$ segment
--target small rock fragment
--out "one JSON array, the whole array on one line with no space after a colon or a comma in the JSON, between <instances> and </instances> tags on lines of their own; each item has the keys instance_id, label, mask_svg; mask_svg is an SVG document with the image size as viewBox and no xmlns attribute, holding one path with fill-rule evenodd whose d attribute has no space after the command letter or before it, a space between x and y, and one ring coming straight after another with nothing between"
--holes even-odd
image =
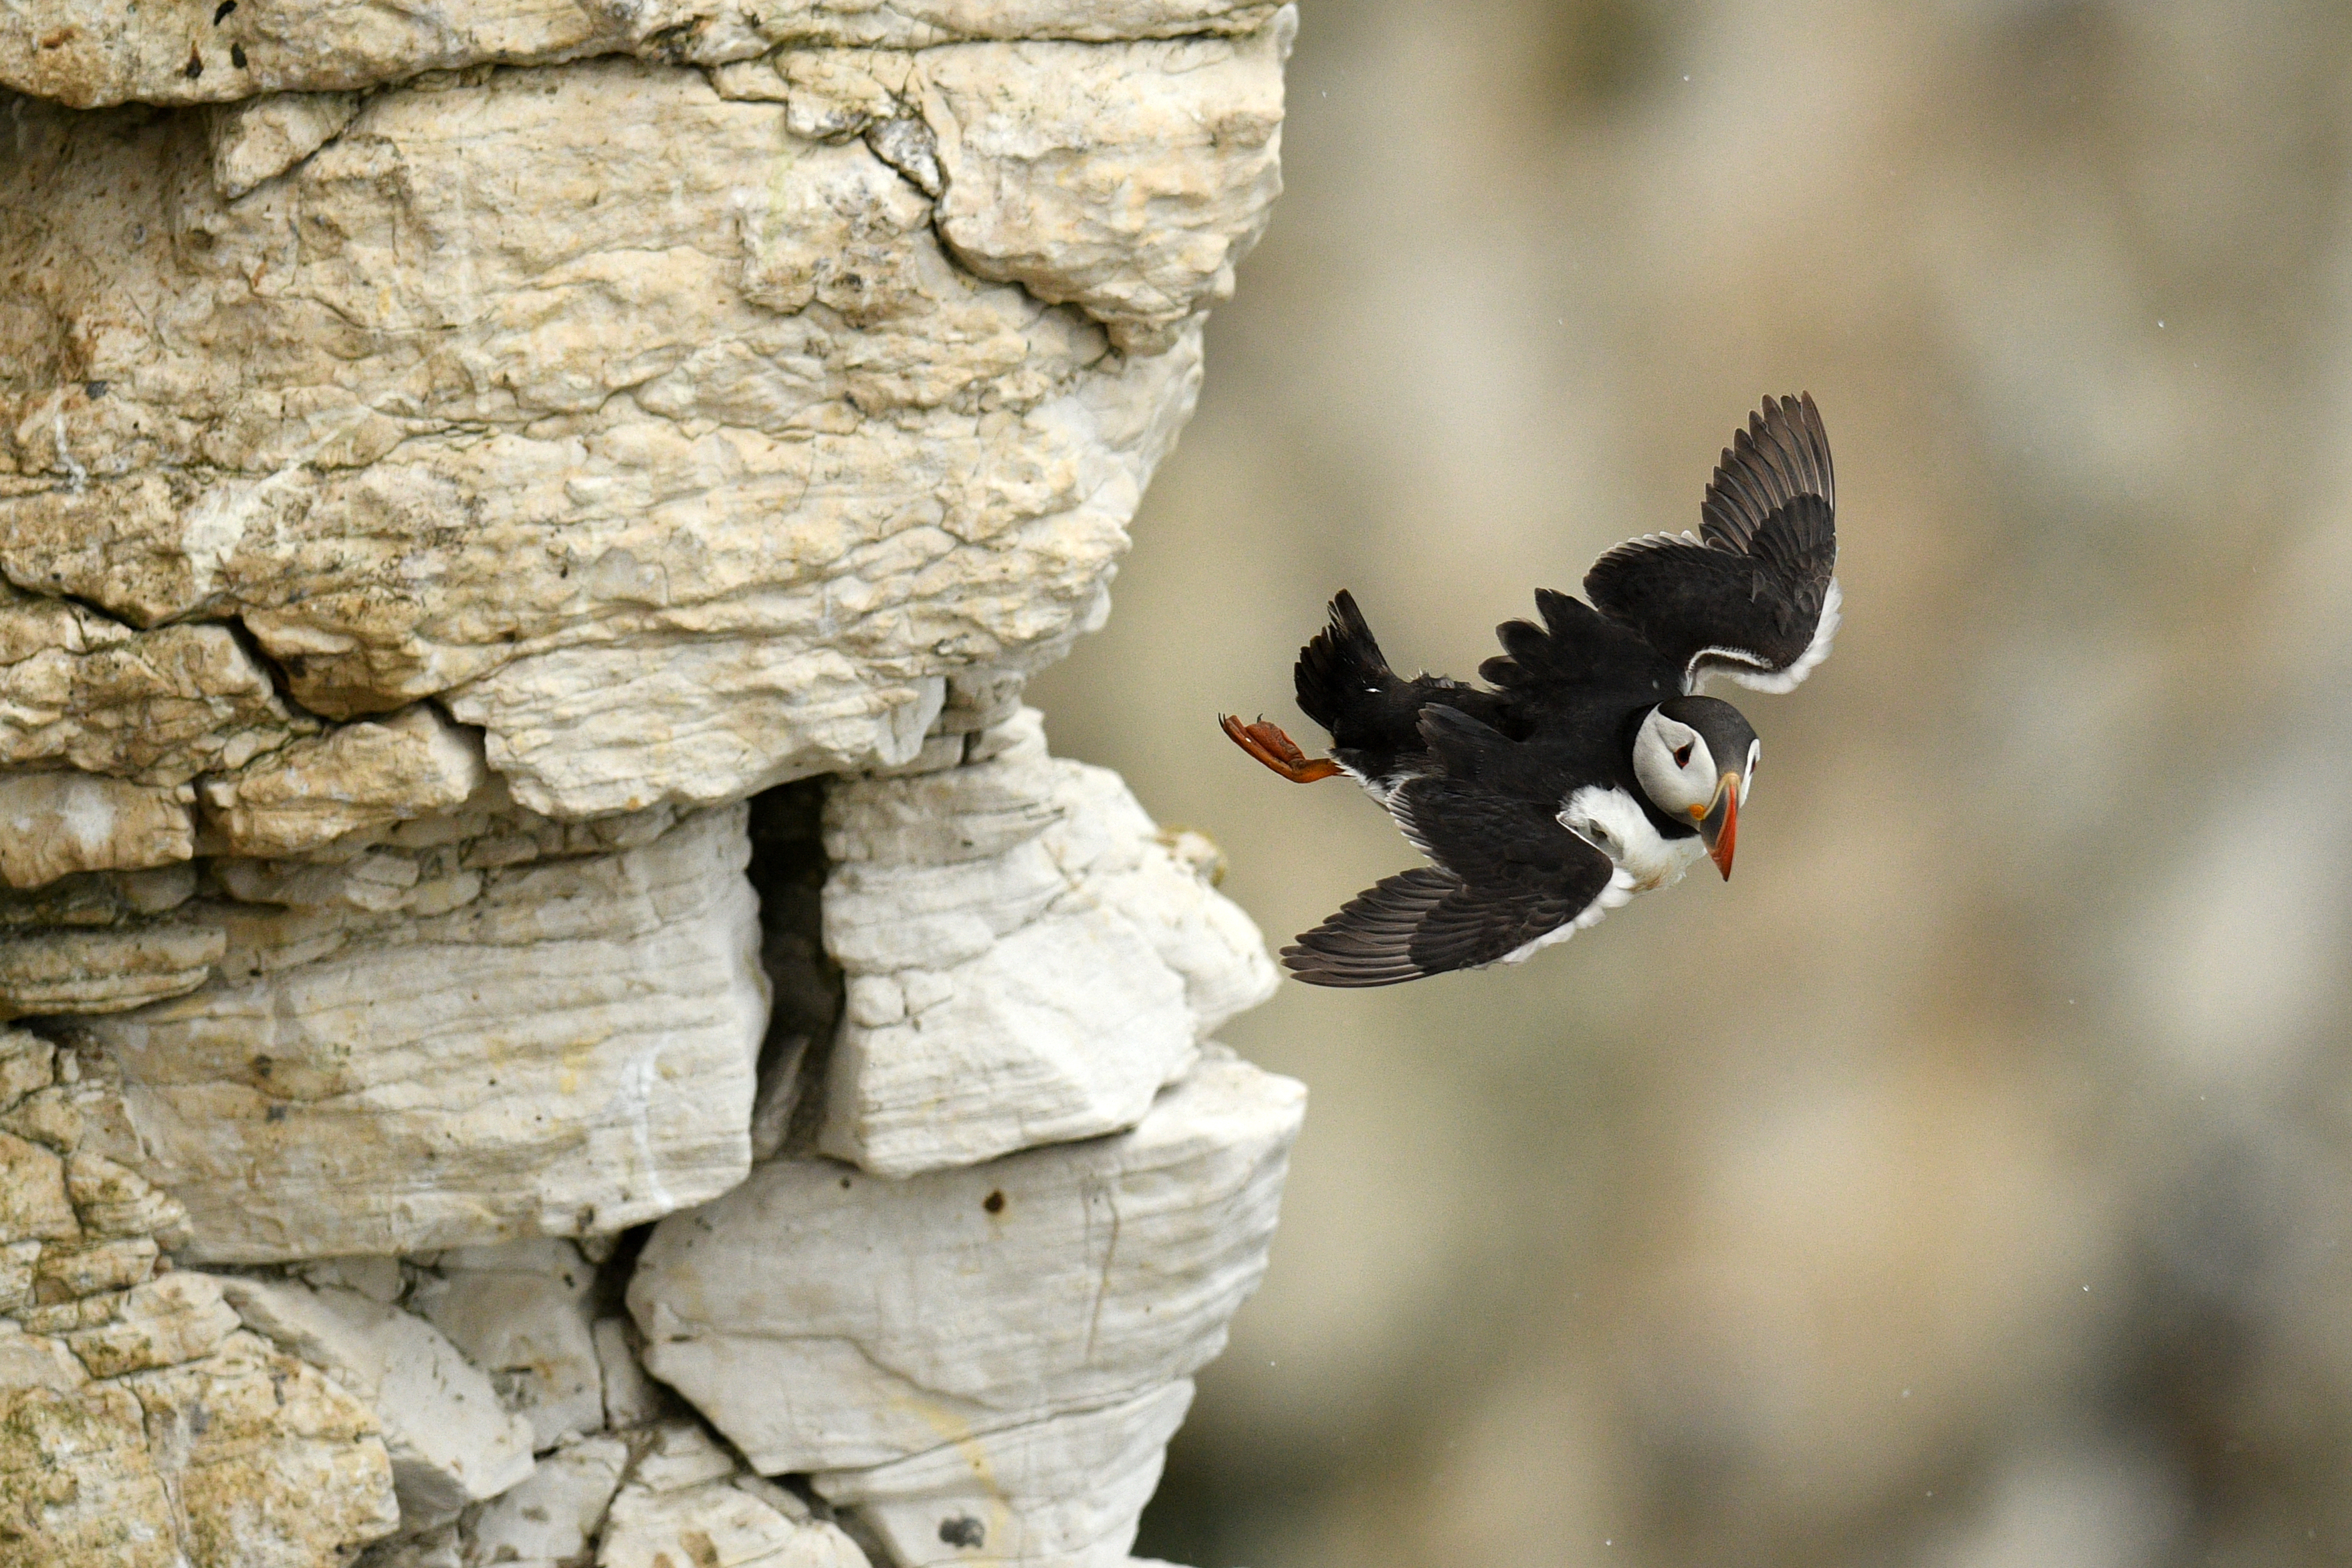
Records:
<instances>
[{"instance_id":1,"label":"small rock fragment","mask_svg":"<svg viewBox=\"0 0 2352 1568\"><path fill-rule=\"evenodd\" d=\"M432 704L415 704L391 716L335 726L318 736L291 743L234 776L206 779L201 787L207 825L229 854L267 858L294 855L350 836L461 804L482 784L486 773L478 737L448 723Z\"/></svg>"},{"instance_id":2,"label":"small rock fragment","mask_svg":"<svg viewBox=\"0 0 2352 1568\"><path fill-rule=\"evenodd\" d=\"M597 1430L604 1425L603 1375L593 1331L595 1271L569 1240L544 1238L444 1252L434 1260L435 1274L410 1292L410 1305L488 1374L505 1406L531 1423L534 1448L544 1452L568 1436Z\"/></svg>"}]
</instances>

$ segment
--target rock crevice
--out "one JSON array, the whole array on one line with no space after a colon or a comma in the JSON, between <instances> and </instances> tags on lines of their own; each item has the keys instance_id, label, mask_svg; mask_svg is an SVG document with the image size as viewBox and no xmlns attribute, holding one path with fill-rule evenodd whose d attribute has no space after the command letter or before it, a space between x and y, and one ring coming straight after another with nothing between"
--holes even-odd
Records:
<instances>
[{"instance_id":1,"label":"rock crevice","mask_svg":"<svg viewBox=\"0 0 2352 1568\"><path fill-rule=\"evenodd\" d=\"M30 0L0 23L0 1550L12 1563L205 1568L884 1568L1123 1564L1192 1383L1263 1271L1303 1090L1234 1059L1213 1031L1274 984L1258 932L1214 891L1214 847L1157 828L1113 774L1052 758L1022 683L1102 619L1130 517L1200 387L1202 329L1276 196L1288 9L1254 0L613 0L586 7L485 0L416 16L310 0L115 9Z\"/></svg>"}]
</instances>

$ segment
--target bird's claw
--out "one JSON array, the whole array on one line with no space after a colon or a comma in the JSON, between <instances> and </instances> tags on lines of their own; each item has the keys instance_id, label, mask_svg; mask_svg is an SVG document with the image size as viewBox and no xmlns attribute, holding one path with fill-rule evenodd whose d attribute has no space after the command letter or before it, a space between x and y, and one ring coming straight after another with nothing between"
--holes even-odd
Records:
<instances>
[{"instance_id":1,"label":"bird's claw","mask_svg":"<svg viewBox=\"0 0 2352 1568\"><path fill-rule=\"evenodd\" d=\"M1308 783L1335 776L1341 771L1339 765L1330 758L1309 759L1278 726L1263 720L1246 726L1235 716L1220 716L1220 727L1235 744L1272 771L1293 782Z\"/></svg>"}]
</instances>

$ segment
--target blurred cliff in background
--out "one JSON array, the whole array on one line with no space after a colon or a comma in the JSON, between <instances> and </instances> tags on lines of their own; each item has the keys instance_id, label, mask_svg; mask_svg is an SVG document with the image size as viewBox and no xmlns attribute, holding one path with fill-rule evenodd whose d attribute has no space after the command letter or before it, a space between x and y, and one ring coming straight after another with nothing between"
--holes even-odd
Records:
<instances>
[{"instance_id":1,"label":"blurred cliff in background","mask_svg":"<svg viewBox=\"0 0 2352 1568\"><path fill-rule=\"evenodd\" d=\"M1846 625L1832 660L1790 697L1738 695L1767 747L1731 883L1696 876L1527 965L1361 995L1289 987L1226 1038L1315 1092L1270 1281L1208 1377L1139 1548L1208 1568L1932 1564L1965 1568L2342 1563L2352 1541L2352 1084L2345 957L2352 885L2352 12L2325 4L1582 0L1328 0L1308 5L1293 68L1285 203L1235 300L1214 318L1202 412L1147 500L1109 626L1034 687L1059 750L1121 768L1155 815L1207 831L1231 857L1225 886L1279 944L1414 854L1357 790L1284 785L1216 735L1219 710L1291 724L1289 663L1336 588L1353 588L1398 664L1469 674L1538 583L1573 589L1598 551L1629 534L1692 526L1717 452L1763 393L1811 390L1838 453Z\"/></svg>"}]
</instances>

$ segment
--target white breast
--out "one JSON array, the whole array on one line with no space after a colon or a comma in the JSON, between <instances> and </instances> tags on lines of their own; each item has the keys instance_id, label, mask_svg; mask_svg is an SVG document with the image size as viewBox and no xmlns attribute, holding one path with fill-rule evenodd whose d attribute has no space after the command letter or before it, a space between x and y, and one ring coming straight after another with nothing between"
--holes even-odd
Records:
<instances>
[{"instance_id":1,"label":"white breast","mask_svg":"<svg viewBox=\"0 0 2352 1568\"><path fill-rule=\"evenodd\" d=\"M1622 789L1588 784L1570 795L1558 817L1561 825L1608 854L1614 864L1631 879L1632 892L1645 892L1677 882L1705 852L1704 841L1698 835L1669 840L1660 833L1638 803Z\"/></svg>"}]
</instances>

